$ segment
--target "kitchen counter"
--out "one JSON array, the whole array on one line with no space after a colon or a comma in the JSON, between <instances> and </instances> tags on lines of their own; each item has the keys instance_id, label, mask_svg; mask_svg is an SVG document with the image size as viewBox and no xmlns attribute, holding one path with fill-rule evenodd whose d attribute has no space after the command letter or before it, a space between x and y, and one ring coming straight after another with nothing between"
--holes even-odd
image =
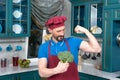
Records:
<instances>
[{"instance_id":1,"label":"kitchen counter","mask_svg":"<svg viewBox=\"0 0 120 80\"><path fill-rule=\"evenodd\" d=\"M91 75L100 77L112 80L120 80L120 79L115 77L120 76L120 70L119 72L115 72L111 73L102 71L95 68L94 67L93 65L89 64L81 64L81 66L78 66L78 70L79 72ZM31 71L38 70L38 66L36 65L31 65L29 66L31 67L27 68L14 67L10 66L5 68L0 68L0 76L12 74L26 72Z\"/></svg>"},{"instance_id":2,"label":"kitchen counter","mask_svg":"<svg viewBox=\"0 0 120 80\"><path fill-rule=\"evenodd\" d=\"M10 66L5 68L0 68L0 76L12 74L25 72L38 70L38 66L36 65L32 65L34 66L30 66L29 68L20 68L19 66L17 67Z\"/></svg>"},{"instance_id":3,"label":"kitchen counter","mask_svg":"<svg viewBox=\"0 0 120 80\"><path fill-rule=\"evenodd\" d=\"M113 73L103 71L96 69L93 65L85 63L83 65L82 63L80 67L80 64L78 67L78 71L83 73L95 76L104 78L112 80L120 80L119 78L115 78L119 76L120 76L120 71L116 72L111 72Z\"/></svg>"}]
</instances>

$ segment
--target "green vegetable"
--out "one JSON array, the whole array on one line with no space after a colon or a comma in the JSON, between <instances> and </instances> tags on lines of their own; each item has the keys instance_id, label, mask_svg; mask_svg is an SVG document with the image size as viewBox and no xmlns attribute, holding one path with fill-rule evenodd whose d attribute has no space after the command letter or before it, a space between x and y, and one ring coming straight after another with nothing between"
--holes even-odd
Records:
<instances>
[{"instance_id":1,"label":"green vegetable","mask_svg":"<svg viewBox=\"0 0 120 80\"><path fill-rule=\"evenodd\" d=\"M28 68L30 63L31 63L31 61L27 59L19 59L18 64L19 62L20 67L24 68Z\"/></svg>"},{"instance_id":2,"label":"green vegetable","mask_svg":"<svg viewBox=\"0 0 120 80\"><path fill-rule=\"evenodd\" d=\"M69 51L65 51L63 52L59 52L58 55L59 60L63 62L64 63L69 62L73 62L74 57L73 56Z\"/></svg>"}]
</instances>

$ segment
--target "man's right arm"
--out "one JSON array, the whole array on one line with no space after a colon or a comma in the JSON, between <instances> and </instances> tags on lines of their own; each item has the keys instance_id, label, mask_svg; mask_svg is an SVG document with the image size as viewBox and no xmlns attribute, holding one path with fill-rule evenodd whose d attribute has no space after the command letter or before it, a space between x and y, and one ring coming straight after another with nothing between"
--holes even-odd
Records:
<instances>
[{"instance_id":1,"label":"man's right arm","mask_svg":"<svg viewBox=\"0 0 120 80\"><path fill-rule=\"evenodd\" d=\"M43 77L49 77L56 74L62 73L66 71L67 71L68 67L69 67L69 63L65 63L59 62L57 66L54 68L47 68L47 58L40 58L39 61L38 65L39 71L40 76Z\"/></svg>"}]
</instances>

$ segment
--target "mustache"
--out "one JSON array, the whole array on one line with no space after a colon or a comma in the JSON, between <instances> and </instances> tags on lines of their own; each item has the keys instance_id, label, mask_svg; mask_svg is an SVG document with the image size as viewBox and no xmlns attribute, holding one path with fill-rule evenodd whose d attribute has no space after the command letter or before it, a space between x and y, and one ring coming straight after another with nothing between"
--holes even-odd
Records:
<instances>
[{"instance_id":1,"label":"mustache","mask_svg":"<svg viewBox=\"0 0 120 80\"><path fill-rule=\"evenodd\" d=\"M63 35L59 35L58 37L65 37Z\"/></svg>"}]
</instances>

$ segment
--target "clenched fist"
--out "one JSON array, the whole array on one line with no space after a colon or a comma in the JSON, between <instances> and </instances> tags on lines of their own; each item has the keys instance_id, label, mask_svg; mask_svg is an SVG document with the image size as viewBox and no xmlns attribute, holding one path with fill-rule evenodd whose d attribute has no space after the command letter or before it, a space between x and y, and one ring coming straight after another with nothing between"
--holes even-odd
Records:
<instances>
[{"instance_id":1,"label":"clenched fist","mask_svg":"<svg viewBox=\"0 0 120 80\"><path fill-rule=\"evenodd\" d=\"M74 30L76 33L84 33L89 30L87 30L87 29L81 26L77 25Z\"/></svg>"},{"instance_id":2,"label":"clenched fist","mask_svg":"<svg viewBox=\"0 0 120 80\"><path fill-rule=\"evenodd\" d=\"M56 67L55 69L57 73L61 73L66 72L69 66L69 63L64 63L60 61Z\"/></svg>"}]
</instances>

